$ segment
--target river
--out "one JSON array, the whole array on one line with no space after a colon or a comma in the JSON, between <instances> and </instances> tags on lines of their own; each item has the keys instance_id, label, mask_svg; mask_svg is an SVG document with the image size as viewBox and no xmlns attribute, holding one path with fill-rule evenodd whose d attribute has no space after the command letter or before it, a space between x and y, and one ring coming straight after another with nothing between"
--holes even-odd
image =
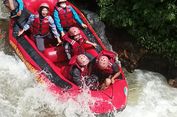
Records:
<instances>
[{"instance_id":1,"label":"river","mask_svg":"<svg viewBox=\"0 0 177 117\"><path fill-rule=\"evenodd\" d=\"M0 117L94 117L94 114L90 112L88 105L84 103L84 105L80 106L81 103L92 100L86 92L80 95L77 101L69 100L64 103L58 100L56 96L47 91L46 85L38 84L34 79L35 75L28 71L28 70L22 61L18 57L11 48L8 43L7 34L6 37L2 39L5 40L4 43L0 43L0 90ZM165 79L161 74L137 69L132 73L125 73L129 86L128 102L127 106L124 111L118 113L114 113L115 117L177 117L177 89L169 87ZM8 20L0 20L0 27L2 33L7 33ZM2 5L0 5L0 19L8 18L7 13Z\"/></svg>"}]
</instances>

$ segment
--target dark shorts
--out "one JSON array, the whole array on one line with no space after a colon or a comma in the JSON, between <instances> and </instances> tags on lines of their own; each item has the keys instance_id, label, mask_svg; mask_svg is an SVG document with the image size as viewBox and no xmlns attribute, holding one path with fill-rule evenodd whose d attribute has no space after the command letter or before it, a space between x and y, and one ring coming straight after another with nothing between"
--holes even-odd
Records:
<instances>
[{"instance_id":1,"label":"dark shorts","mask_svg":"<svg viewBox=\"0 0 177 117\"><path fill-rule=\"evenodd\" d=\"M22 11L22 12L21 16L16 17L14 18L15 22L16 24L17 22L17 24L20 28L24 28L23 27L28 20L29 17L31 13L26 9L24 8Z\"/></svg>"},{"instance_id":2,"label":"dark shorts","mask_svg":"<svg viewBox=\"0 0 177 117\"><path fill-rule=\"evenodd\" d=\"M92 90L98 90L99 84L98 77L94 74L91 75L87 78L85 80L85 84Z\"/></svg>"},{"instance_id":3,"label":"dark shorts","mask_svg":"<svg viewBox=\"0 0 177 117\"><path fill-rule=\"evenodd\" d=\"M13 29L13 33L14 37L17 37L15 38L19 37L17 36L20 29L23 29L24 26L28 20L29 16L30 16L30 12L26 9L24 8L22 12L21 16L13 18L15 22L14 21Z\"/></svg>"},{"instance_id":4,"label":"dark shorts","mask_svg":"<svg viewBox=\"0 0 177 117\"><path fill-rule=\"evenodd\" d=\"M49 34L43 36L39 35L35 35L34 37L36 42L37 47L40 51L44 51L45 49L45 40L48 39L52 39L52 37L51 33L47 33Z\"/></svg>"}]
</instances>

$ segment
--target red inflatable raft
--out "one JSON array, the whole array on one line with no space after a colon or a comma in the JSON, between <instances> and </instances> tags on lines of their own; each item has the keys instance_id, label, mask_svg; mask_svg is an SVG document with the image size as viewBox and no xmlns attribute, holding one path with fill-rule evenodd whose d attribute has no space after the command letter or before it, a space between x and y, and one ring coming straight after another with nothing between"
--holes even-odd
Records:
<instances>
[{"instance_id":1,"label":"red inflatable raft","mask_svg":"<svg viewBox=\"0 0 177 117\"><path fill-rule=\"evenodd\" d=\"M47 83L49 90L58 95L65 93L71 94L70 95L70 97L74 97L81 93L81 89L62 74L65 72L67 72L64 67L68 66L68 62L65 55L63 46L59 46L57 47L50 43L51 44L46 44L47 49L42 53L38 50L35 43L33 39L30 38L29 34L25 34L22 36L15 38L13 35L13 21L10 21L9 32L9 39L10 43L16 52L29 69L33 72L45 71L46 72L41 74L36 78L40 81L39 82ZM105 90L91 91L90 90L90 95L94 98L99 99L94 104L90 105L90 107L91 111L97 114L101 114L110 113L110 112L123 110L126 107L127 99L128 86L123 72L121 68L120 66L121 76L121 78L116 78L115 83ZM83 31L90 41L94 41L95 42L99 45L102 50L106 50L106 48L101 41L87 20L84 16L79 9L77 9L74 5L69 2L68 2L76 11L79 15L82 20L88 27L87 29ZM52 9L51 10L51 14L52 12L57 1L58 0L23 0L26 8L33 13L38 10L40 3L44 2L48 3ZM55 38L52 43L56 44L56 42ZM45 73L47 73L51 75L46 75Z\"/></svg>"}]
</instances>

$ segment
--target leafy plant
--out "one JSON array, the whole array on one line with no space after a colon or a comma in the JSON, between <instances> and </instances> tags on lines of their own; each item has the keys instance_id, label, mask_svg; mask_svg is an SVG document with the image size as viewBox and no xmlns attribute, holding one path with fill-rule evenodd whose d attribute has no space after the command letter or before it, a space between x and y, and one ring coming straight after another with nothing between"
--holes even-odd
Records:
<instances>
[{"instance_id":1,"label":"leafy plant","mask_svg":"<svg viewBox=\"0 0 177 117\"><path fill-rule=\"evenodd\" d=\"M149 52L162 55L169 58L169 60L174 61L177 65L177 11L176 0L122 0L99 0L100 14L101 19L105 21L106 23L115 27L121 28L125 28L132 36L134 36L138 44L145 48L149 50Z\"/></svg>"}]
</instances>

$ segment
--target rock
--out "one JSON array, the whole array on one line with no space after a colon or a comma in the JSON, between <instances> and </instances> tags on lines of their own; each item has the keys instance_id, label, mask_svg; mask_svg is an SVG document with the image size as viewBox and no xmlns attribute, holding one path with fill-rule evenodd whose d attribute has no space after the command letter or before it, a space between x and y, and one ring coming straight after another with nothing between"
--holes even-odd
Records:
<instances>
[{"instance_id":1,"label":"rock","mask_svg":"<svg viewBox=\"0 0 177 117\"><path fill-rule=\"evenodd\" d=\"M167 80L169 85L173 87L177 88L177 67L172 67L171 69L170 67L170 71L169 69Z\"/></svg>"},{"instance_id":2,"label":"rock","mask_svg":"<svg viewBox=\"0 0 177 117\"><path fill-rule=\"evenodd\" d=\"M97 2L99 1L95 0L77 0L77 3L75 0L71 0L69 1L75 4L75 6L76 6L80 9L86 9L90 11L94 12L98 11L99 8Z\"/></svg>"},{"instance_id":3,"label":"rock","mask_svg":"<svg viewBox=\"0 0 177 117\"><path fill-rule=\"evenodd\" d=\"M100 20L98 15L90 11L84 10L83 11L87 18L89 22L92 26L98 35L101 40L104 44L105 46L106 44L106 48L110 50L112 50L112 46L110 44L108 39L105 34L105 24L101 21Z\"/></svg>"},{"instance_id":4,"label":"rock","mask_svg":"<svg viewBox=\"0 0 177 117\"><path fill-rule=\"evenodd\" d=\"M146 56L145 54L137 64L137 67L136 68L147 70L160 73L160 74L164 75L167 80L168 84L173 87L177 88L177 67L173 66L175 65L170 62L169 61L168 59L163 57L159 55L146 54Z\"/></svg>"},{"instance_id":5,"label":"rock","mask_svg":"<svg viewBox=\"0 0 177 117\"><path fill-rule=\"evenodd\" d=\"M169 85L175 88L177 88L177 79L169 79L168 82Z\"/></svg>"},{"instance_id":6,"label":"rock","mask_svg":"<svg viewBox=\"0 0 177 117\"><path fill-rule=\"evenodd\" d=\"M5 37L6 39L6 33L1 27L3 27L1 24L1 20L0 22L0 49L1 51L5 49L4 48L6 43Z\"/></svg>"},{"instance_id":7,"label":"rock","mask_svg":"<svg viewBox=\"0 0 177 117\"><path fill-rule=\"evenodd\" d=\"M111 44L114 51L118 53L119 60L120 60L122 64L126 69L129 72L133 72L136 67L138 62L141 58L146 52L144 49L141 49L137 47L135 42L131 41L133 40L133 37L126 32L125 30L113 28L111 27L106 27L106 35L108 38Z\"/></svg>"},{"instance_id":8,"label":"rock","mask_svg":"<svg viewBox=\"0 0 177 117\"><path fill-rule=\"evenodd\" d=\"M174 66L168 59L158 55L149 54L148 51L142 48L138 47L134 41L131 40L133 40L131 36L125 31L124 30L116 29L109 27L107 27L106 30L106 35L108 38L112 46L113 50L117 52L120 60L123 66L124 67L125 67L128 72L133 72L135 68L136 69L142 69L160 73L165 76L169 85L173 87L177 88L177 67Z\"/></svg>"}]
</instances>

